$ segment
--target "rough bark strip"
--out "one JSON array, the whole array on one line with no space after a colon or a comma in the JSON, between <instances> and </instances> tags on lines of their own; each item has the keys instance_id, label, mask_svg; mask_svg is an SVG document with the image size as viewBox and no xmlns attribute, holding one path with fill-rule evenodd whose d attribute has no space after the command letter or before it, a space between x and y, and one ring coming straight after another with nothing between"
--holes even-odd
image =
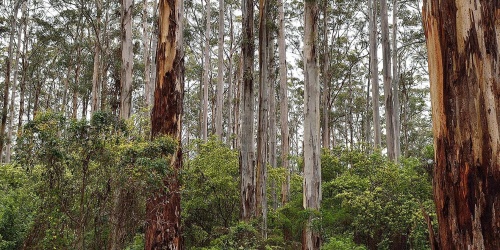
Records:
<instances>
[{"instance_id":1,"label":"rough bark strip","mask_svg":"<svg viewBox=\"0 0 500 250\"><path fill-rule=\"evenodd\" d=\"M147 223L145 241L145 249L183 249L181 233L181 219L179 171L182 167L181 126L183 95L184 60L182 49L182 10L183 0L159 0L159 30L157 56L157 79L151 118L152 124L152 137L167 135L174 138L179 142L176 151L171 157L170 168L172 172L165 177L163 182L166 188L159 190L148 198L146 208Z\"/></svg>"},{"instance_id":2,"label":"rough bark strip","mask_svg":"<svg viewBox=\"0 0 500 250\"><path fill-rule=\"evenodd\" d=\"M254 109L253 84L254 48L254 30L253 25L254 19L253 0L243 0L242 3L242 63L242 68L243 72L242 79L242 94L241 103L242 107L241 134L239 162L240 167L241 183L240 189L241 193L241 220L248 221L255 216L255 187L256 183L255 174L254 149L254 143L253 139L254 133Z\"/></svg>"},{"instance_id":3,"label":"rough bark strip","mask_svg":"<svg viewBox=\"0 0 500 250\"><path fill-rule=\"evenodd\" d=\"M500 77L498 45L500 38L500 5L494 1L486 1L444 0L439 2L433 1L424 1L423 18L427 43L431 93L435 156L435 163L433 183L437 215L439 227L439 249L500 249L500 137L499 118L500 102L499 91Z\"/></svg>"}]
</instances>

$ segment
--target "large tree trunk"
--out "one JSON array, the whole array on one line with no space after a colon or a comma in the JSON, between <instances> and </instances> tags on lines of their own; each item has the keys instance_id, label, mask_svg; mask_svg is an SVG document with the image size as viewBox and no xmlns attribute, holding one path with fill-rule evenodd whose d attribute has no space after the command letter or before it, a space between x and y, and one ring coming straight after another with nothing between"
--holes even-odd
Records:
<instances>
[{"instance_id":1,"label":"large tree trunk","mask_svg":"<svg viewBox=\"0 0 500 250\"><path fill-rule=\"evenodd\" d=\"M392 53L393 79L392 83L393 99L394 104L393 108L393 112L392 116L394 129L394 154L396 163L400 157L401 153L400 146L400 112L399 89L399 80L398 59L397 36L397 24L398 4L398 0L393 0L393 11L392 42L393 49Z\"/></svg>"},{"instance_id":2,"label":"large tree trunk","mask_svg":"<svg viewBox=\"0 0 500 250\"><path fill-rule=\"evenodd\" d=\"M256 203L256 215L262 219L262 232L264 237L266 237L267 219L267 197L266 193L267 177L267 162L268 122L268 73L267 65L268 61L267 49L268 43L267 20L268 10L268 0L260 0L259 3L259 111L258 116L257 147L257 156Z\"/></svg>"},{"instance_id":3,"label":"large tree trunk","mask_svg":"<svg viewBox=\"0 0 500 250\"><path fill-rule=\"evenodd\" d=\"M13 54L15 33L17 25L17 15L21 2L22 1L16 1L12 7L12 15L10 21L11 21L10 32L10 36L8 48L8 55L5 61L6 66L5 80L3 96L1 116L0 135L0 159L3 159L3 148L5 144L6 140L5 129L6 129L8 105L9 101L9 90L12 66Z\"/></svg>"},{"instance_id":4,"label":"large tree trunk","mask_svg":"<svg viewBox=\"0 0 500 250\"><path fill-rule=\"evenodd\" d=\"M99 99L100 91L100 72L101 64L100 66L101 50L101 45L100 34L101 36L100 28L101 26L102 0L96 0L96 13L97 13L95 29L94 54L93 68L92 85L92 93L91 110L91 114L98 110L100 106L99 103L100 97Z\"/></svg>"},{"instance_id":5,"label":"large tree trunk","mask_svg":"<svg viewBox=\"0 0 500 250\"><path fill-rule=\"evenodd\" d=\"M122 42L122 52L121 56L122 60L121 69L121 81L120 110L120 117L123 119L128 119L131 113L132 99L132 80L133 58L132 30L132 22L133 0L122 0L121 13Z\"/></svg>"},{"instance_id":6,"label":"large tree trunk","mask_svg":"<svg viewBox=\"0 0 500 250\"><path fill-rule=\"evenodd\" d=\"M242 58L243 62L242 89L242 107L241 136L239 162L240 167L241 183L240 189L241 193L241 205L240 216L243 221L248 221L255 216L255 196L256 188L254 153L254 101L253 90L254 42L254 30L253 25L254 19L253 0L243 0L242 3Z\"/></svg>"},{"instance_id":7,"label":"large tree trunk","mask_svg":"<svg viewBox=\"0 0 500 250\"><path fill-rule=\"evenodd\" d=\"M165 187L160 189L147 200L146 209L147 223L145 237L145 249L183 249L181 233L181 215L179 173L182 167L181 122L183 109L184 73L184 61L182 45L183 17L183 0L159 0L159 29L157 55L157 78L154 104L151 117L152 125L152 137L167 135L176 139L178 143L176 151L171 158L170 165L171 173L164 177Z\"/></svg>"},{"instance_id":8,"label":"large tree trunk","mask_svg":"<svg viewBox=\"0 0 500 250\"><path fill-rule=\"evenodd\" d=\"M433 183L437 217L439 225L439 249L500 249L500 108L500 70L498 66L500 55L498 47L500 43L500 14L497 2L483 0L472 2L464 0L444 0L440 1L424 1L423 18L427 42L434 139L435 163Z\"/></svg>"},{"instance_id":9,"label":"large tree trunk","mask_svg":"<svg viewBox=\"0 0 500 250\"><path fill-rule=\"evenodd\" d=\"M372 101L374 136L374 147L381 149L381 134L380 121L379 94L378 64L377 47L377 0L369 0L369 19L370 17L369 26L370 34L369 38L370 44L370 72L372 87Z\"/></svg>"},{"instance_id":10,"label":"large tree trunk","mask_svg":"<svg viewBox=\"0 0 500 250\"><path fill-rule=\"evenodd\" d=\"M330 87L331 83L330 74L330 58L330 52L328 44L328 27L327 23L328 17L328 6L329 0L323 0L323 13L324 11L323 20L323 63L322 72L323 82L322 105L323 116L322 127L322 148L330 148L330 120L329 116L330 112Z\"/></svg>"},{"instance_id":11,"label":"large tree trunk","mask_svg":"<svg viewBox=\"0 0 500 250\"><path fill-rule=\"evenodd\" d=\"M17 90L17 84L19 72L19 60L21 43L21 39L22 29L18 27L17 34L17 43L15 56L15 60L13 70L13 78L11 96L9 110L8 127L6 151L5 152L6 156L5 157L5 162L8 163L10 162L11 155L12 135L13 137L14 124L13 124L15 112L15 97ZM22 10L23 18L24 20L26 14L27 4L26 2L23 2Z\"/></svg>"},{"instance_id":12,"label":"large tree trunk","mask_svg":"<svg viewBox=\"0 0 500 250\"><path fill-rule=\"evenodd\" d=\"M228 114L228 123L227 127L228 129L226 137L227 143L233 150L235 148L234 141L235 141L234 136L235 131L234 126L236 124L235 120L232 115L236 113L236 109L232 107L235 101L233 95L234 92L233 75L233 67L234 53L236 48L234 46L234 36L233 15L233 11L231 6L229 17L229 22L230 30L229 34L230 44L230 52L228 60L228 96L227 100Z\"/></svg>"},{"instance_id":13,"label":"large tree trunk","mask_svg":"<svg viewBox=\"0 0 500 250\"><path fill-rule=\"evenodd\" d=\"M222 141L223 128L222 127L222 113L224 105L223 104L224 83L223 79L224 69L224 58L223 54L224 44L224 0L219 0L219 14L218 47L218 67L217 84L216 107L216 111L215 132L217 137Z\"/></svg>"},{"instance_id":14,"label":"large tree trunk","mask_svg":"<svg viewBox=\"0 0 500 250\"><path fill-rule=\"evenodd\" d=\"M290 185L290 169L288 157L289 153L289 140L288 117L288 93L286 59L285 29L284 18L284 5L283 0L278 0L279 12L279 39L278 43L279 51L279 64L280 86L280 115L281 137L281 156L282 166L286 172L286 177L285 181L282 186L282 195L281 200L283 204L287 203L289 199Z\"/></svg>"},{"instance_id":15,"label":"large tree trunk","mask_svg":"<svg viewBox=\"0 0 500 250\"><path fill-rule=\"evenodd\" d=\"M151 46L149 38L150 32L148 20L149 15L148 8L148 0L143 0L142 21L143 35L142 33L143 52L144 74L144 89L145 103L148 108L152 105L152 95L153 89L150 78L151 72L150 73L151 67Z\"/></svg>"},{"instance_id":16,"label":"large tree trunk","mask_svg":"<svg viewBox=\"0 0 500 250\"><path fill-rule=\"evenodd\" d=\"M209 78L210 68L210 42L211 34L210 36L211 30L211 9L210 0L206 0L206 21L205 40L204 57L203 64L204 62L203 73L203 94L202 129L202 139L206 142L208 138L208 108L209 96L208 98L209 92L209 84L210 76Z\"/></svg>"},{"instance_id":17,"label":"large tree trunk","mask_svg":"<svg viewBox=\"0 0 500 250\"><path fill-rule=\"evenodd\" d=\"M277 141L276 137L277 131L276 126L276 122L275 85L276 74L274 68L275 70L275 50L274 29L269 31L270 36L269 39L270 43L268 47L268 80L270 88L268 92L269 108L269 129L268 136L269 140L268 161L272 169L277 167L276 149ZM276 183L273 181L271 185L272 195L272 205L274 210L278 209L277 208L277 200ZM267 16L269 18L268 22L272 22L275 16L274 12ZM272 4L274 5L277 3L273 0Z\"/></svg>"},{"instance_id":18,"label":"large tree trunk","mask_svg":"<svg viewBox=\"0 0 500 250\"><path fill-rule=\"evenodd\" d=\"M304 51L304 57L305 67L304 74L305 78L304 105L304 167L303 194L303 208L318 211L320 207L321 199L321 185L320 142L319 138L320 128L319 97L320 96L319 89L317 52L317 33L318 5L316 0L305 0ZM319 232L313 229L312 224L313 217L311 214L303 230L302 249L320 249L321 241Z\"/></svg>"},{"instance_id":19,"label":"large tree trunk","mask_svg":"<svg viewBox=\"0 0 500 250\"><path fill-rule=\"evenodd\" d=\"M389 33L388 20L388 13L387 0L380 0L381 12L382 39L383 65L384 87L385 106L386 128L386 136L387 154L391 160L395 160L394 141L394 135L393 112L392 82L391 71L391 65Z\"/></svg>"}]
</instances>

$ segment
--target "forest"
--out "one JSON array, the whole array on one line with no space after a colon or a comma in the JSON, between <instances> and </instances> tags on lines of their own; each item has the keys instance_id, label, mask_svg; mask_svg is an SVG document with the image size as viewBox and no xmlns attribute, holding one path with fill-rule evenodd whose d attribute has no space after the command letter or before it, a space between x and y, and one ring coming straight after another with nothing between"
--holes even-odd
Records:
<instances>
[{"instance_id":1,"label":"forest","mask_svg":"<svg viewBox=\"0 0 500 250\"><path fill-rule=\"evenodd\" d=\"M500 8L493 0L429 0L256 0L1 0L0 5L0 135L0 250L31 249L176 249L305 249L309 250L500 249L500 49Z\"/></svg>"}]
</instances>

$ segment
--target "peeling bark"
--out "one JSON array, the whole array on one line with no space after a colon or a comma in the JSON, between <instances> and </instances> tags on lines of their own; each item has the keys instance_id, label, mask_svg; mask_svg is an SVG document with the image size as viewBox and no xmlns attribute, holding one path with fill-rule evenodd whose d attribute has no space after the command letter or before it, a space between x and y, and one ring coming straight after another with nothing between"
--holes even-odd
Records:
<instances>
[{"instance_id":1,"label":"peeling bark","mask_svg":"<svg viewBox=\"0 0 500 250\"><path fill-rule=\"evenodd\" d=\"M181 233L181 214L179 173L182 167L181 126L183 103L184 60L182 46L183 0L159 0L159 29L157 55L157 80L151 117L153 138L160 135L169 135L178 141L176 152L171 156L170 167L171 172L163 180L165 187L159 190L147 199L146 210L147 221L145 239L145 249L183 249Z\"/></svg>"},{"instance_id":2,"label":"peeling bark","mask_svg":"<svg viewBox=\"0 0 500 250\"><path fill-rule=\"evenodd\" d=\"M498 125L500 117L500 75L498 45L500 41L500 4L495 1L444 1L424 1L423 19L427 43L431 93L435 157L435 163L433 183L436 209L439 226L439 249L500 249L500 129Z\"/></svg>"}]
</instances>

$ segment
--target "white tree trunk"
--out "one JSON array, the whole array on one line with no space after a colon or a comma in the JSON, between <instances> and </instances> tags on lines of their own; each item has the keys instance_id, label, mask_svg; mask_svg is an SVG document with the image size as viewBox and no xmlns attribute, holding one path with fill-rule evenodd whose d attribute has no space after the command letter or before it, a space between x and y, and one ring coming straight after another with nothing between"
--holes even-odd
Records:
<instances>
[{"instance_id":1,"label":"white tree trunk","mask_svg":"<svg viewBox=\"0 0 500 250\"><path fill-rule=\"evenodd\" d=\"M278 43L279 51L279 64L280 86L280 115L281 137L281 154L282 166L286 172L286 177L285 181L282 186L282 195L281 200L282 204L287 203L289 199L290 181L290 170L288 157L289 153L289 139L288 116L288 93L286 59L285 29L284 18L284 5L283 0L278 0L279 14L279 39Z\"/></svg>"},{"instance_id":2,"label":"white tree trunk","mask_svg":"<svg viewBox=\"0 0 500 250\"><path fill-rule=\"evenodd\" d=\"M318 5L316 0L305 0L304 51L304 57L305 67L304 74L305 78L304 105L304 169L303 192L303 205L304 209L319 210L321 201L321 174L320 153L321 155L319 135L320 131L319 94L318 64L316 50L317 52L317 33ZM302 249L320 249L320 234L312 228L312 224L313 216L310 216L305 226L303 233Z\"/></svg>"},{"instance_id":3,"label":"white tree trunk","mask_svg":"<svg viewBox=\"0 0 500 250\"><path fill-rule=\"evenodd\" d=\"M381 10L382 41L383 61L384 88L385 106L386 128L386 134L387 154L391 160L395 160L394 139L393 107L394 107L392 91L391 62L391 56L389 36L388 17L388 13L387 0L380 0Z\"/></svg>"},{"instance_id":4,"label":"white tree trunk","mask_svg":"<svg viewBox=\"0 0 500 250\"><path fill-rule=\"evenodd\" d=\"M120 113L120 117L124 119L128 119L131 113L132 89L132 80L133 58L132 30L132 22L133 0L122 0L122 54L121 77L121 81L120 81L122 85L121 90Z\"/></svg>"},{"instance_id":5,"label":"white tree trunk","mask_svg":"<svg viewBox=\"0 0 500 250\"><path fill-rule=\"evenodd\" d=\"M210 0L206 0L206 19L205 42L204 56L203 85L203 107L202 130L202 139L206 142L208 138L208 106L209 84L210 62L210 45L211 21L210 23L211 17L211 13Z\"/></svg>"},{"instance_id":6,"label":"white tree trunk","mask_svg":"<svg viewBox=\"0 0 500 250\"><path fill-rule=\"evenodd\" d=\"M392 88L393 86L393 93L394 107L393 112L394 138L394 151L395 161L397 162L400 157L401 152L400 151L400 114L399 91L399 82L398 59L397 36L397 24L398 4L398 0L393 0L393 15L392 38L392 43L393 49L392 53L393 77Z\"/></svg>"},{"instance_id":7,"label":"white tree trunk","mask_svg":"<svg viewBox=\"0 0 500 250\"><path fill-rule=\"evenodd\" d=\"M224 0L219 0L219 18L218 51L218 68L217 85L216 108L216 136L222 141L223 130L222 125L223 102L224 84L223 78L224 70L224 58L223 54L224 44Z\"/></svg>"},{"instance_id":8,"label":"white tree trunk","mask_svg":"<svg viewBox=\"0 0 500 250\"><path fill-rule=\"evenodd\" d=\"M372 104L373 116L374 138L374 147L381 149L381 135L380 118L379 95L379 85L378 70L377 39L377 0L369 0L369 19L370 17L369 26L370 34L369 38L370 42L370 72L372 88Z\"/></svg>"}]
</instances>

